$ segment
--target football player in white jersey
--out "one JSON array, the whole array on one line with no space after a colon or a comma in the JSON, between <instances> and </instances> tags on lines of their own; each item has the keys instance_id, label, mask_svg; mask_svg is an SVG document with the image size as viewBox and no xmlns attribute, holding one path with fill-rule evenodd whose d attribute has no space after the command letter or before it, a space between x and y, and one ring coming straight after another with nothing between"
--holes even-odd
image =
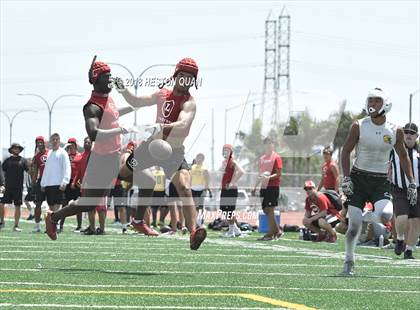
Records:
<instances>
[{"instance_id":1,"label":"football player in white jersey","mask_svg":"<svg viewBox=\"0 0 420 310\"><path fill-rule=\"evenodd\" d=\"M345 260L342 274L348 276L354 275L355 249L362 225L363 219L363 208L367 200L374 205L374 211L370 215L369 221L380 222L380 214L392 209L392 202L390 192L390 187L387 177L390 151L394 148L401 160L401 166L409 181L407 193L410 204L416 204L417 198L417 186L414 179L411 166L404 143L404 134L402 129L386 121L386 115L391 109L392 104L389 98L381 88L375 88L369 92L366 101L366 110L368 116L353 123L343 149L341 161L343 174L342 189L347 198L349 225L346 235L345 254ZM350 171L350 154L355 149L355 158L352 169Z\"/></svg>"}]
</instances>

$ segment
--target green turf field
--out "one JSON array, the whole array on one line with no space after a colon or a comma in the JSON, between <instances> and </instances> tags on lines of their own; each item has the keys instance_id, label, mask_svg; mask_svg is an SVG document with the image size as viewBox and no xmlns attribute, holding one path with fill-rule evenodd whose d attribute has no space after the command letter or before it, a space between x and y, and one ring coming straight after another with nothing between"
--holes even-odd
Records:
<instances>
[{"instance_id":1,"label":"green turf field","mask_svg":"<svg viewBox=\"0 0 420 310\"><path fill-rule=\"evenodd\" d=\"M342 266L343 236L339 236L339 244L300 242L296 233L288 233L283 240L271 242L256 242L257 232L245 238L230 240L220 238L218 233L209 232L209 238L198 251L190 251L187 236L151 238L136 234L121 235L117 229L110 228L106 236L83 236L72 232L73 222L69 219L65 232L60 235L57 241L50 241L45 234L31 234L33 223L22 223L22 233L11 232L12 222L6 222L7 227L0 232L0 309L23 309L27 308L48 309L245 309L319 308L324 309L418 309L420 302L420 260L408 261L395 257L392 250L369 248L358 248L357 276L353 278L338 277Z\"/></svg>"}]
</instances>

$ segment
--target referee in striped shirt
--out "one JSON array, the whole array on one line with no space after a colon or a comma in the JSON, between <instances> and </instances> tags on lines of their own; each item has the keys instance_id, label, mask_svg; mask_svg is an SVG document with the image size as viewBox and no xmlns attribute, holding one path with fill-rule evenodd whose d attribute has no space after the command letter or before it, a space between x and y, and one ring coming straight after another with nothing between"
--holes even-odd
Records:
<instances>
[{"instance_id":1,"label":"referee in striped shirt","mask_svg":"<svg viewBox=\"0 0 420 310\"><path fill-rule=\"evenodd\" d=\"M390 178L392 185L392 191L394 210L396 215L395 226L397 234L397 242L394 250L397 256L404 252L404 259L413 259L412 251L415 247L417 241L420 234L420 205L418 201L416 205L411 206L407 198L407 189L408 181L401 167L398 155L393 149L390 154L391 171ZM412 167L414 177L419 191L420 149L417 142L418 134L418 126L413 123L409 123L404 126L404 140ZM408 231L408 235L404 234Z\"/></svg>"}]
</instances>

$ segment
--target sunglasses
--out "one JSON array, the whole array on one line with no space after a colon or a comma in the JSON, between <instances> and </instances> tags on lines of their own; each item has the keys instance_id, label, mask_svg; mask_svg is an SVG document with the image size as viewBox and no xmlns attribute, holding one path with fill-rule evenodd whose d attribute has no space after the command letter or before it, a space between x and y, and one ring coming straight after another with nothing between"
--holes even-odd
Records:
<instances>
[{"instance_id":1,"label":"sunglasses","mask_svg":"<svg viewBox=\"0 0 420 310\"><path fill-rule=\"evenodd\" d=\"M408 130L404 130L404 134L415 135L418 133L413 131Z\"/></svg>"},{"instance_id":2,"label":"sunglasses","mask_svg":"<svg viewBox=\"0 0 420 310\"><path fill-rule=\"evenodd\" d=\"M305 187L304 190L307 191L312 190L315 188L313 187Z\"/></svg>"}]
</instances>

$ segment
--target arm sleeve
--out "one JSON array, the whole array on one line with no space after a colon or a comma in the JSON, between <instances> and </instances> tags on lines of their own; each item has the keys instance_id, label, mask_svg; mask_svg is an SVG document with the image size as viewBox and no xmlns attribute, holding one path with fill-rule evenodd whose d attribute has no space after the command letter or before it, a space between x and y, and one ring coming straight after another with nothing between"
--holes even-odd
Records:
<instances>
[{"instance_id":1,"label":"arm sleeve","mask_svg":"<svg viewBox=\"0 0 420 310\"><path fill-rule=\"evenodd\" d=\"M71 175L71 167L69 158L67 153L63 150L61 153L61 160L62 166L63 178L60 185L65 186L69 184Z\"/></svg>"}]
</instances>

